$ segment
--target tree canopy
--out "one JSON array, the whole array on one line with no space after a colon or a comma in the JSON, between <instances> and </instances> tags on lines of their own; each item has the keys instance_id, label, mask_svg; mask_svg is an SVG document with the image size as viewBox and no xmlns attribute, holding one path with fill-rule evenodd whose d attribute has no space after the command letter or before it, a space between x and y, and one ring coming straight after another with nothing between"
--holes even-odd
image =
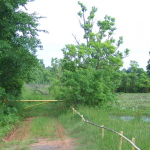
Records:
<instances>
[{"instance_id":1,"label":"tree canopy","mask_svg":"<svg viewBox=\"0 0 150 150\"><path fill-rule=\"evenodd\" d=\"M36 54L36 48L38 48L42 49L42 46L40 40L36 37L38 37L38 32L41 31L47 32L46 31L38 29L38 20L43 17L38 17L35 13L31 14L29 14L24 11L20 10L21 5L25 9L25 5L29 2L34 0L1 0L0 3L0 86L6 94L10 94L15 96L19 94L21 92L21 88L23 84L27 74L30 70L32 67L36 65L38 61L35 54Z\"/></svg>"},{"instance_id":2,"label":"tree canopy","mask_svg":"<svg viewBox=\"0 0 150 150\"><path fill-rule=\"evenodd\" d=\"M131 60L130 63L130 67L128 69L124 69L120 71L121 75L121 83L118 89L117 88L117 92L134 93L145 93L150 92L150 79L147 74L147 73L143 68L139 68L138 62L134 61Z\"/></svg>"},{"instance_id":3,"label":"tree canopy","mask_svg":"<svg viewBox=\"0 0 150 150\"><path fill-rule=\"evenodd\" d=\"M121 37L117 40L113 39L113 34L116 29L115 24L115 19L109 16L105 16L103 21L99 20L96 23L98 31L94 32L93 28L94 26L95 14L97 11L97 7L92 7L91 11L90 11L88 16L86 18L87 9L85 5L78 1L79 6L81 7L81 11L78 12L80 26L84 32L83 38L85 41L84 43L80 43L78 39L74 35L77 45L70 44L65 46L62 50L65 57L61 60L62 74L60 82L61 82L62 89L60 93L61 95L59 98L65 99L74 104L79 104L95 105L103 101L108 101L114 99L114 93L118 87L120 83L120 78L119 69L123 64L122 59L129 54L129 49L125 49L124 53L119 50L119 46L123 43L123 37Z\"/></svg>"}]
</instances>

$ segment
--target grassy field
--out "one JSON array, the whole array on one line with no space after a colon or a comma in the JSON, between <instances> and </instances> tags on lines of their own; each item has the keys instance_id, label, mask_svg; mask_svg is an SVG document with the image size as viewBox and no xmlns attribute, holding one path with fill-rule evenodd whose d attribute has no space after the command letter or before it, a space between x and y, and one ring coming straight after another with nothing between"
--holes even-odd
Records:
<instances>
[{"instance_id":1,"label":"grassy field","mask_svg":"<svg viewBox=\"0 0 150 150\"><path fill-rule=\"evenodd\" d=\"M77 114L73 114L72 110L70 108L66 108L64 103L50 103L33 107L27 109L23 109L23 108L34 104L32 103L23 103L20 108L20 111L25 118L30 117L34 117L31 123L30 128L30 140L27 140L20 143L21 147L27 150L27 145L33 142L36 138L40 136L49 138L53 135L55 126L58 120L64 128L67 135L71 137L76 139L76 145L78 145L77 150L108 150L106 149L113 150L117 150L119 142L119 136L109 131L105 130L104 135L104 139L102 139L101 128L87 124L81 120L81 119ZM142 121L142 116L150 117L150 94L146 94L142 93L142 94L136 93L138 94L118 94L118 102L112 104L110 103L102 106L92 107L79 106L75 109L83 115L85 119L91 122L99 125L103 125L108 128L109 128L118 132L123 131L125 136L130 139L135 138L136 144L140 149L145 150L150 150L150 145L149 141L150 137L149 131L150 127L150 121ZM23 94L22 99L55 99L50 95L44 95L37 91L34 90L38 87L31 85L27 85L23 90ZM131 149L131 145L123 139L123 150L127 150ZM38 86L42 92L48 93L47 86ZM122 119L119 117L134 117L130 120ZM7 143L5 146L6 147L12 144L11 143ZM46 125L51 123L51 128ZM14 141L14 145L17 143Z\"/></svg>"},{"instance_id":2,"label":"grassy field","mask_svg":"<svg viewBox=\"0 0 150 150\"><path fill-rule=\"evenodd\" d=\"M77 142L80 146L76 149L80 149L84 150L88 149L101 150L109 149L112 150L116 150L118 147L119 136L111 132L106 130L105 133L104 139L102 139L101 130L101 128L87 124L81 120L81 119L77 114L73 114L71 110L65 114L60 116L60 118L61 122L71 136L77 139ZM148 140L150 137L149 130L150 126L150 122L144 122L137 119L126 121L119 119L109 117L110 112L108 112L104 110L96 108L82 107L82 106L78 108L78 110L85 118L86 119L91 122L99 125L103 125L108 128L114 130L118 132L123 131L125 136L130 139L135 138L136 140L136 145L140 148L144 150L150 150L150 142L149 144ZM131 149L131 145L123 139L123 150L127 150Z\"/></svg>"},{"instance_id":3,"label":"grassy field","mask_svg":"<svg viewBox=\"0 0 150 150\"><path fill-rule=\"evenodd\" d=\"M118 132L123 131L125 136L130 139L135 138L136 140L136 144L140 149L145 150L150 150L150 144L147 139L150 139L150 135L149 131L150 127L150 94L138 93L134 94L119 94L118 96L118 100L116 103L103 105L101 108L97 106L98 107L86 107L81 106L76 109L85 117L85 119L91 122L99 125L103 125L108 128L114 130ZM104 139L102 139L101 130L101 128L84 123L78 115L72 113L72 110L67 110L69 111L65 114L60 116L61 123L62 123L68 132L73 137L77 139L78 146L79 144L80 146L76 149L82 149L82 150L86 149L103 150L109 149L114 150L118 149L119 140L119 136L111 132L106 130L105 133ZM123 150L127 150L131 149L131 146L127 141L123 140ZM142 117L147 117L149 120L142 121Z\"/></svg>"},{"instance_id":4,"label":"grassy field","mask_svg":"<svg viewBox=\"0 0 150 150\"><path fill-rule=\"evenodd\" d=\"M118 105L121 111L122 110L127 110L133 112L131 113L137 112L141 114L142 115L150 116L150 93L126 93L124 94L118 95Z\"/></svg>"}]
</instances>

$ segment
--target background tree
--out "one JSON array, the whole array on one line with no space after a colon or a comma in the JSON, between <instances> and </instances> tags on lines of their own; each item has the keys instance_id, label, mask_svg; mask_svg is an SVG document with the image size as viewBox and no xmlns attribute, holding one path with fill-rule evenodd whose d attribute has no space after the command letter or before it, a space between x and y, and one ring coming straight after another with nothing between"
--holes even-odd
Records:
<instances>
[{"instance_id":1,"label":"background tree","mask_svg":"<svg viewBox=\"0 0 150 150\"><path fill-rule=\"evenodd\" d=\"M150 77L150 58L147 63L148 63L146 67L148 76ZM150 51L149 54L150 56Z\"/></svg>"},{"instance_id":2,"label":"background tree","mask_svg":"<svg viewBox=\"0 0 150 150\"><path fill-rule=\"evenodd\" d=\"M109 16L105 16L104 21L97 21L97 27L98 29L97 33L93 32L95 14L97 10L97 7L92 7L92 9L87 17L85 15L87 9L82 3L78 2L81 8L81 11L77 13L80 18L80 25L84 32L83 38L85 41L84 43L80 43L74 35L77 45L71 45L73 44L68 45L63 49L62 49L64 56L62 60L62 70L63 72L61 80L63 86L61 98L65 99L77 104L81 103L89 105L95 105L103 101L114 100L114 94L120 83L120 77L119 68L123 65L122 59L128 54L129 50L127 48L124 53L119 51L119 47L123 42L123 37L120 37L118 41L113 38L113 34L116 29L115 26L115 19Z\"/></svg>"},{"instance_id":3,"label":"background tree","mask_svg":"<svg viewBox=\"0 0 150 150\"><path fill-rule=\"evenodd\" d=\"M43 60L39 59L39 60L38 64L29 71L25 80L26 83L31 84L49 84L51 81L51 75L52 77L50 70L47 68L45 66L43 62Z\"/></svg>"},{"instance_id":4,"label":"background tree","mask_svg":"<svg viewBox=\"0 0 150 150\"><path fill-rule=\"evenodd\" d=\"M139 80L139 91L142 93L149 93L150 91L150 78L148 77L146 72L144 72L140 75Z\"/></svg>"},{"instance_id":5,"label":"background tree","mask_svg":"<svg viewBox=\"0 0 150 150\"><path fill-rule=\"evenodd\" d=\"M60 89L62 88L62 84L61 80L63 72L62 71L62 63L61 59L53 58L52 57L51 63L51 67L47 67L47 68L49 71L51 75L50 84L49 91L50 95L54 96L55 98L57 94L57 97L58 99L61 98L60 96L62 92L61 91Z\"/></svg>"},{"instance_id":6,"label":"background tree","mask_svg":"<svg viewBox=\"0 0 150 150\"><path fill-rule=\"evenodd\" d=\"M126 70L127 69L123 69L121 72L121 78L122 80L120 85L118 89L117 90L118 92L133 93L139 93L137 92L144 93L142 92L146 93L150 91L150 79L147 75L146 70L145 72L143 68L138 68L139 65L138 64L136 61L130 61L130 67Z\"/></svg>"},{"instance_id":7,"label":"background tree","mask_svg":"<svg viewBox=\"0 0 150 150\"><path fill-rule=\"evenodd\" d=\"M128 74L126 69L122 69L124 70L120 71L121 75L121 82L118 89L117 88L117 92L122 92L129 93L130 91L130 87L131 79L129 78L129 74Z\"/></svg>"},{"instance_id":8,"label":"background tree","mask_svg":"<svg viewBox=\"0 0 150 150\"><path fill-rule=\"evenodd\" d=\"M138 77L138 73L137 73L139 65L138 64L136 61L130 61L130 64L131 68L130 66L131 71L128 75L130 79L130 82L129 91L134 93L138 91L137 86L138 82L137 84Z\"/></svg>"},{"instance_id":9,"label":"background tree","mask_svg":"<svg viewBox=\"0 0 150 150\"><path fill-rule=\"evenodd\" d=\"M38 20L43 17L37 17L35 13L33 14L29 14L20 10L19 11L20 6L24 7L25 8L26 3L34 0L12 0L10 1L0 1L0 11L1 9L0 18L0 87L5 90L5 93L10 94L15 96L21 93L21 89L25 79L28 73L32 67L36 65L38 61L35 54L36 52L36 48L38 48L42 49L41 41L37 38L39 30L40 31L44 31L38 29Z\"/></svg>"}]
</instances>

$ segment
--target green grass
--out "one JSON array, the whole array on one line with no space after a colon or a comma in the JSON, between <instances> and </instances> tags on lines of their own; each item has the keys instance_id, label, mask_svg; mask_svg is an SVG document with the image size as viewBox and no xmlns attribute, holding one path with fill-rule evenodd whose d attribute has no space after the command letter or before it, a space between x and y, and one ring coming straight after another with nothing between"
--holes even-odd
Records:
<instances>
[{"instance_id":1,"label":"green grass","mask_svg":"<svg viewBox=\"0 0 150 150\"><path fill-rule=\"evenodd\" d=\"M14 102L16 107L18 108L18 114L22 116L22 118L20 121L21 121L19 125L17 125L18 127L21 126L22 119L24 121L24 118L30 117L34 117L30 124L29 131L30 135L29 133L28 139L24 139L24 141L13 141L5 143L5 145L1 140L0 142L0 146L1 144L3 145L0 149L8 149L12 150L25 149L29 149L28 144L29 144L36 140L36 138L40 138L38 137L45 138L49 138L53 135L55 130L56 130L55 125L55 115L53 106L55 105L55 107L59 105L59 107L61 106L57 103L48 103L32 107L25 109L25 107L37 104L39 103L37 102L30 103L26 102ZM25 85L24 89L23 87L23 92L22 96L17 99L27 100L31 100L29 99L36 100L49 100L54 98L49 95L44 95L39 92L34 92L35 86L33 85ZM4 128L0 128L3 132L0 133L0 137L2 138L3 137L10 131L13 126L13 125L7 127L6 125ZM47 86L45 86L39 85L39 87L38 89L46 93L48 93ZM59 113L59 110L56 114L56 116L58 116L57 113Z\"/></svg>"},{"instance_id":2,"label":"green grass","mask_svg":"<svg viewBox=\"0 0 150 150\"><path fill-rule=\"evenodd\" d=\"M71 110L66 114L60 116L60 118L61 122L70 136L78 140L75 141L77 142L79 146L77 149L82 150L88 150L92 149L97 150L103 150L107 149L114 150L118 149L118 146L119 136L109 131L105 130L105 134L104 139L102 139L101 132L101 128L87 124L81 120L81 119L77 114L73 114ZM136 140L136 145L140 147L141 149L146 150L150 150L150 144L148 141L150 138L149 130L150 126L150 122L144 122L134 119L136 120L129 121L125 121L118 119L113 119L109 117L109 112L99 108L83 107L82 106L78 108L78 111L86 117L84 118L90 121L90 122L95 123L99 125L103 125L108 128L114 130L118 132L123 131L125 136L130 139L135 138ZM131 149L131 145L123 139L123 150L127 150Z\"/></svg>"},{"instance_id":3,"label":"green grass","mask_svg":"<svg viewBox=\"0 0 150 150\"><path fill-rule=\"evenodd\" d=\"M71 109L66 107L64 102L58 103L52 102L54 103L49 103L33 107L26 109L23 108L37 103L17 103L20 108L19 114L20 112L25 117L35 117L31 123L30 128L30 140L25 141L18 144L20 149L28 149L27 144L34 140L38 137L42 137L51 138L55 128L56 121L59 121L65 129L67 136L71 137L76 139L77 146L76 150L108 150L106 149L113 150L117 150L118 146L119 136L109 131L105 130L105 134L104 139L102 139L101 132L101 128L87 124L81 120L81 119L77 114L73 114ZM150 138L149 130L150 128L150 122L144 122L140 120L141 116L150 116L150 93L144 94L134 93L136 94L122 94L118 95L118 103L112 103L106 104L101 107L98 106L93 108L93 107L78 106L77 110L84 116L86 120L99 125L103 125L108 128L109 128L118 132L123 131L125 136L131 140L134 137L136 140L136 145L143 150L150 150L150 144L148 141ZM50 95L43 95L38 92L34 92L37 86L33 85L26 85L23 90L23 94L21 99L55 99ZM109 116L132 116L136 118L129 121L122 120L114 117L114 118ZM123 139L123 150L127 150L131 149L131 145ZM42 92L48 93L48 86L44 86L40 85L39 88ZM11 145L15 146L15 140L13 144L8 143L4 146L9 147Z\"/></svg>"},{"instance_id":4,"label":"green grass","mask_svg":"<svg viewBox=\"0 0 150 150\"><path fill-rule=\"evenodd\" d=\"M28 145L36 141L32 140L20 141L15 140L10 142L4 143L6 144L2 146L4 147L0 147L1 149L2 150L30 150L30 147Z\"/></svg>"},{"instance_id":5,"label":"green grass","mask_svg":"<svg viewBox=\"0 0 150 150\"><path fill-rule=\"evenodd\" d=\"M150 93L126 93L124 94L118 95L118 102L115 106L116 109L119 109L119 112L127 115L129 114L132 115L138 115L136 114L150 116Z\"/></svg>"},{"instance_id":6,"label":"green grass","mask_svg":"<svg viewBox=\"0 0 150 150\"><path fill-rule=\"evenodd\" d=\"M38 137L45 138L50 137L54 134L55 130L56 123L55 119L47 117L36 117L38 118L34 118L31 123L30 125L30 129L29 132L30 130L30 135L35 138L40 138Z\"/></svg>"},{"instance_id":7,"label":"green grass","mask_svg":"<svg viewBox=\"0 0 150 150\"><path fill-rule=\"evenodd\" d=\"M143 115L144 116L149 116L150 118L150 93L124 93L126 94L122 94L118 95L118 99L117 103L113 104L112 105L111 109L109 110L112 114L119 115L137 116Z\"/></svg>"},{"instance_id":8,"label":"green grass","mask_svg":"<svg viewBox=\"0 0 150 150\"><path fill-rule=\"evenodd\" d=\"M124 135L131 140L134 137L136 140L136 145L140 148L144 150L150 150L150 145L148 141L150 137L149 130L150 126L150 122L145 122L141 121L141 117L144 115L150 117L150 95L149 93L145 94L135 93L137 94L124 94L118 95L118 102L114 104L107 104L102 107L103 108L98 107L98 106L94 108L90 107L84 107L82 106L76 109L83 115L84 115L85 119L91 121L89 122L95 123L99 125L103 125L108 128L109 128L118 132L123 131L124 131ZM104 139L102 139L101 134L101 129L97 127L84 123L81 119L77 114L73 114L72 111L68 111L68 113L60 116L60 119L62 123L68 132L71 136L77 139L77 142L80 146L76 149L87 149L102 150L109 149L114 150L118 149L118 145L119 137L113 133L105 130L105 135ZM133 120L127 121L119 119L116 117L112 117L111 119L112 114L114 116L133 116L134 118ZM127 141L123 140L123 150L126 150L131 149L131 146Z\"/></svg>"}]
</instances>

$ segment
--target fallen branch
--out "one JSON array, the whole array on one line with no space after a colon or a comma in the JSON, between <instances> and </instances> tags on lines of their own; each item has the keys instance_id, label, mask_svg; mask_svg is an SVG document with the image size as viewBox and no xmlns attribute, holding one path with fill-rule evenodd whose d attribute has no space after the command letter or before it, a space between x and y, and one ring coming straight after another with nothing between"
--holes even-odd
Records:
<instances>
[{"instance_id":1,"label":"fallen branch","mask_svg":"<svg viewBox=\"0 0 150 150\"><path fill-rule=\"evenodd\" d=\"M44 95L48 95L48 94L43 92L39 90L34 90L34 93L37 91Z\"/></svg>"}]
</instances>

